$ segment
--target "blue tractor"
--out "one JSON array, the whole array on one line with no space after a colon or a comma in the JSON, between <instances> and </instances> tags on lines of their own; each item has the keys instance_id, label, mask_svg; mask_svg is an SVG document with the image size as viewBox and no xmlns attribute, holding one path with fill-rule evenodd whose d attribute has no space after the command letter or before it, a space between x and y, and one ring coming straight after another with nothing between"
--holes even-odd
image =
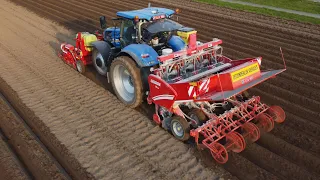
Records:
<instances>
[{"instance_id":1,"label":"blue tractor","mask_svg":"<svg viewBox=\"0 0 320 180\"><path fill-rule=\"evenodd\" d=\"M106 27L106 18L103 16L100 17L101 28L104 29L102 36L104 40L91 43L93 47L92 56L92 61L93 65L99 74L106 76L111 83L114 90L118 98L125 104L133 108L139 106L145 97L149 87L147 79L151 68L160 64L156 57L166 54L182 50L186 47L186 41L181 37L176 34L186 32L192 32L193 29L185 27L178 23L172 20L174 15L178 13L178 10L174 11L166 8L149 7L144 9L129 11L122 11L117 13L118 17L112 20L120 26Z\"/></svg>"}]
</instances>

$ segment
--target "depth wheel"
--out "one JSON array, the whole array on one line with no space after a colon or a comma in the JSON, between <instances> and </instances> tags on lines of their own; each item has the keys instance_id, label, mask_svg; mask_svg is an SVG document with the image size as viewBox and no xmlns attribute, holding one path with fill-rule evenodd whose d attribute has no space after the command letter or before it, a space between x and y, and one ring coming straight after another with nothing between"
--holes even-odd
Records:
<instances>
[{"instance_id":1,"label":"depth wheel","mask_svg":"<svg viewBox=\"0 0 320 180\"><path fill-rule=\"evenodd\" d=\"M241 128L242 128L243 132L243 136L249 145L250 142L251 143L252 143L256 141L260 138L260 131L258 127L254 124L250 122L246 122L248 123L243 124Z\"/></svg>"},{"instance_id":2,"label":"depth wheel","mask_svg":"<svg viewBox=\"0 0 320 180\"><path fill-rule=\"evenodd\" d=\"M286 115L284 110L279 106L272 106L267 110L267 114L268 114L272 117L275 122L279 123L283 123L285 121Z\"/></svg>"},{"instance_id":3,"label":"depth wheel","mask_svg":"<svg viewBox=\"0 0 320 180\"><path fill-rule=\"evenodd\" d=\"M213 149L210 149L212 157L219 163L221 164L225 164L228 160L228 153L224 146L219 143L214 143L211 148Z\"/></svg>"},{"instance_id":4,"label":"depth wheel","mask_svg":"<svg viewBox=\"0 0 320 180\"><path fill-rule=\"evenodd\" d=\"M76 63L76 68L79 73L84 74L86 72L86 68L84 64L81 60L77 60Z\"/></svg>"},{"instance_id":5,"label":"depth wheel","mask_svg":"<svg viewBox=\"0 0 320 180\"><path fill-rule=\"evenodd\" d=\"M225 147L226 145L226 148L236 153L239 153L245 149L246 145L245 141L242 135L237 132L232 132L226 135L226 142L227 140Z\"/></svg>"},{"instance_id":6,"label":"depth wheel","mask_svg":"<svg viewBox=\"0 0 320 180\"><path fill-rule=\"evenodd\" d=\"M143 100L143 84L141 79L140 70L136 65L134 61L129 57L123 56L119 56L121 57L118 57L112 62L110 70L110 75L112 86L117 96L123 103L132 108L138 107L142 102Z\"/></svg>"},{"instance_id":7,"label":"depth wheel","mask_svg":"<svg viewBox=\"0 0 320 180\"><path fill-rule=\"evenodd\" d=\"M173 116L171 122L171 126L170 126L172 133L175 137L181 141L187 141L190 137L190 126L186 119L180 116Z\"/></svg>"},{"instance_id":8,"label":"depth wheel","mask_svg":"<svg viewBox=\"0 0 320 180\"><path fill-rule=\"evenodd\" d=\"M257 118L256 116L257 125L258 127L266 132L270 132L274 127L274 122L271 116L265 113L260 114Z\"/></svg>"},{"instance_id":9,"label":"depth wheel","mask_svg":"<svg viewBox=\"0 0 320 180\"><path fill-rule=\"evenodd\" d=\"M197 127L202 125L202 124L208 120L207 116L206 116L202 110L198 109L194 108L196 109L192 109L188 114L188 116L194 120L194 121L191 122L191 124L193 128L197 128Z\"/></svg>"}]
</instances>

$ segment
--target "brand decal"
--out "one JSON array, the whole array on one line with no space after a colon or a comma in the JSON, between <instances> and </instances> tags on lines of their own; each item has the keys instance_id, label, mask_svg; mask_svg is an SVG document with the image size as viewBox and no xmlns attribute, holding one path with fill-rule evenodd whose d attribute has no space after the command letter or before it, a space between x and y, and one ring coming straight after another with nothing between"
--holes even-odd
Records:
<instances>
[{"instance_id":1,"label":"brand decal","mask_svg":"<svg viewBox=\"0 0 320 180\"><path fill-rule=\"evenodd\" d=\"M247 77L260 71L258 63L257 63L250 65L246 67L231 73L232 82L235 82L243 79Z\"/></svg>"}]
</instances>

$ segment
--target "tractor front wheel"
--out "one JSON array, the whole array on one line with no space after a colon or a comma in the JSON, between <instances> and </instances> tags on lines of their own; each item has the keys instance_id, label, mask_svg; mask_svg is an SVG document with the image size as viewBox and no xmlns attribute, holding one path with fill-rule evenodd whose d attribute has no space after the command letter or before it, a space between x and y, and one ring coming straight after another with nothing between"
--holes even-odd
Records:
<instances>
[{"instance_id":1,"label":"tractor front wheel","mask_svg":"<svg viewBox=\"0 0 320 180\"><path fill-rule=\"evenodd\" d=\"M115 92L117 96L123 103L132 108L138 107L141 104L143 100L143 84L141 79L140 70L135 63L130 57L124 56L120 56L115 59L112 63L110 69L110 76L113 89Z\"/></svg>"},{"instance_id":2,"label":"tractor front wheel","mask_svg":"<svg viewBox=\"0 0 320 180\"><path fill-rule=\"evenodd\" d=\"M182 141L187 141L190 137L190 126L186 119L180 116L173 116L171 122L171 130L173 135L178 139Z\"/></svg>"}]
</instances>

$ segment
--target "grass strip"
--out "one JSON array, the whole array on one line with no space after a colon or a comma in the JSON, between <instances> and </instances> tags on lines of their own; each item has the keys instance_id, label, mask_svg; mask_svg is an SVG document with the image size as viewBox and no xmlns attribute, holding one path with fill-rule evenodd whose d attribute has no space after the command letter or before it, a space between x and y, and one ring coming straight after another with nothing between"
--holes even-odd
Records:
<instances>
[{"instance_id":1,"label":"grass strip","mask_svg":"<svg viewBox=\"0 0 320 180\"><path fill-rule=\"evenodd\" d=\"M320 19L306 16L289 13L285 12L277 11L265 8L254 7L246 5L239 4L226 2L221 1L217 0L196 0L194 1L202 2L210 4L213 4L221 7L225 7L233 9L239 10L256 13L259 14L267 15L271 16L278 17L285 19L298 21L299 22L303 22L315 24L320 24Z\"/></svg>"}]
</instances>

